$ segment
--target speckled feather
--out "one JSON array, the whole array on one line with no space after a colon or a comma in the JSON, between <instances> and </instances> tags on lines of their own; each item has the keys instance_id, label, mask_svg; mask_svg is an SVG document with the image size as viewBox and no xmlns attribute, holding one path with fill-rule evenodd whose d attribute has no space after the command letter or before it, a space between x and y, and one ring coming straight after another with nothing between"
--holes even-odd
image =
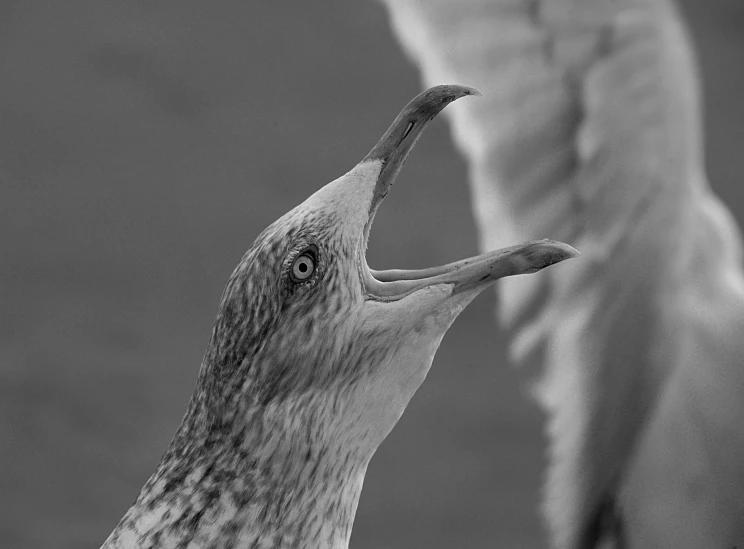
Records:
<instances>
[{"instance_id":1,"label":"speckled feather","mask_svg":"<svg viewBox=\"0 0 744 549\"><path fill-rule=\"evenodd\" d=\"M344 433L332 423L353 421L348 404L363 377L371 375L370 366L381 362L390 349L368 345L370 341L392 341L396 338L368 337L344 333L350 325L348 318L362 295L351 290L361 286L348 279L360 276L354 265L360 242L340 239L339 220L325 212L318 216L300 206L267 228L247 252L227 283L194 393L181 426L156 471L104 547L237 547L257 547L333 545L335 539L348 539L369 451L348 440L327 437L327 433ZM296 254L312 243L323 243L313 282L322 282L325 291L313 292L303 284L293 284L283 272ZM326 515L331 521L312 520ZM208 535L199 533L208 524Z\"/></svg>"}]
</instances>

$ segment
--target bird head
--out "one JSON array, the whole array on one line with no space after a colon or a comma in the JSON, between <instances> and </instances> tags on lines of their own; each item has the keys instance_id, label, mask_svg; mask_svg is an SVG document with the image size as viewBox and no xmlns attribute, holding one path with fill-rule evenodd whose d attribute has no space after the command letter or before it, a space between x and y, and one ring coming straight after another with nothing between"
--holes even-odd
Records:
<instances>
[{"instance_id":1,"label":"bird head","mask_svg":"<svg viewBox=\"0 0 744 549\"><path fill-rule=\"evenodd\" d=\"M370 456L397 421L427 373L443 335L461 311L480 292L500 277L533 272L578 254L571 246L546 240L527 243L431 269L375 271L369 268L364 255L374 214L389 191L409 153L429 122L451 101L478 92L465 86L437 86L417 96L406 106L370 153L348 173L323 187L262 232L237 266L225 290L195 396L209 413L211 424L227 426L246 413L271 418L275 429L321 440L352 441L364 454Z\"/></svg>"}]
</instances>

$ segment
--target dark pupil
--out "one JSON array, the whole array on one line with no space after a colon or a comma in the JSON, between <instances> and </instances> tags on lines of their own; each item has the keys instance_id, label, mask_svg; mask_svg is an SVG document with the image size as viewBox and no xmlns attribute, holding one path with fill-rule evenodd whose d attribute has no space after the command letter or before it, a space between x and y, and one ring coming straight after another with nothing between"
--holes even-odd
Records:
<instances>
[{"instance_id":1,"label":"dark pupil","mask_svg":"<svg viewBox=\"0 0 744 549\"><path fill-rule=\"evenodd\" d=\"M298 267L299 271L303 273L305 273L308 269L308 267L306 263L305 262L301 262Z\"/></svg>"}]
</instances>

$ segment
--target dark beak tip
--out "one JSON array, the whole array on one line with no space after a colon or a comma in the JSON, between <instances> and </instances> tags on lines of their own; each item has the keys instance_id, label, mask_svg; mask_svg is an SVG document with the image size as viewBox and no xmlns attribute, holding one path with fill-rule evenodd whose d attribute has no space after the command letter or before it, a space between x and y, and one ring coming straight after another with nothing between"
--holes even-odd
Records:
<instances>
[{"instance_id":1,"label":"dark beak tip","mask_svg":"<svg viewBox=\"0 0 744 549\"><path fill-rule=\"evenodd\" d=\"M455 84L442 84L430 88L421 93L418 97L413 100L411 104L416 103L420 105L428 104L428 109L435 111L434 116L439 112L447 105L463 97L470 96L482 96L482 94L478 89L467 86Z\"/></svg>"},{"instance_id":2,"label":"dark beak tip","mask_svg":"<svg viewBox=\"0 0 744 549\"><path fill-rule=\"evenodd\" d=\"M460 85L449 85L452 87L460 90L461 95L458 96L458 98L464 96L483 96L482 92L476 88L468 86Z\"/></svg>"},{"instance_id":3,"label":"dark beak tip","mask_svg":"<svg viewBox=\"0 0 744 549\"><path fill-rule=\"evenodd\" d=\"M580 257L581 253L570 245L560 242L546 239L538 242L538 248L534 251L540 255L540 259L536 270L540 270L572 258Z\"/></svg>"},{"instance_id":4,"label":"dark beak tip","mask_svg":"<svg viewBox=\"0 0 744 549\"><path fill-rule=\"evenodd\" d=\"M429 88L424 92L426 95L453 96L457 98L469 95L476 96L482 96L482 93L476 88L458 84L441 84Z\"/></svg>"}]
</instances>

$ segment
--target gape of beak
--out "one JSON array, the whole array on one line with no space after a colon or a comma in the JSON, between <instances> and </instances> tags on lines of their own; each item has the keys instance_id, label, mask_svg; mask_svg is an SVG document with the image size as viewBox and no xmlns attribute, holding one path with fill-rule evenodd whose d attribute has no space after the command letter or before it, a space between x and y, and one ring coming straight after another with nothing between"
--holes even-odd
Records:
<instances>
[{"instance_id":1,"label":"gape of beak","mask_svg":"<svg viewBox=\"0 0 744 549\"><path fill-rule=\"evenodd\" d=\"M376 271L370 270L365 263L363 271L367 293L384 301L399 299L419 289L437 284L453 284L455 293L489 284L502 277L536 272L548 266L579 255L575 249L566 244L549 240L539 240L525 243L442 266L421 270L398 270ZM477 89L456 85L439 85L426 90L413 99L399 114L389 128L363 161L380 161L382 165L376 183L369 211L369 217L364 230L364 238L366 243L375 213L395 181L405 161L426 127L450 103L465 96L481 94Z\"/></svg>"}]
</instances>

